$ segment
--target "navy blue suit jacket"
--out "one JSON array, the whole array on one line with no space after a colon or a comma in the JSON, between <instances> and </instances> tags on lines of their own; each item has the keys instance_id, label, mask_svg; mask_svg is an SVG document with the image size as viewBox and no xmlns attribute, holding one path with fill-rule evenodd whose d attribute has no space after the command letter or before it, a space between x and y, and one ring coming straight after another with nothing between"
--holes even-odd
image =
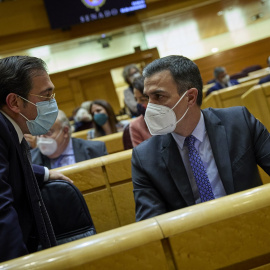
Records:
<instances>
[{"instance_id":1,"label":"navy blue suit jacket","mask_svg":"<svg viewBox=\"0 0 270 270\"><path fill-rule=\"evenodd\" d=\"M248 111L245 107L232 107L224 109L216 109L208 108L202 111L204 116L206 128L213 153L219 174L227 195L231 194L258 186L262 184L257 167L257 163L270 175L270 135L266 128L252 115ZM145 219L195 204L193 193L178 147L171 134L154 136L139 145L133 149L132 160L132 177L136 207L136 221Z\"/></svg>"},{"instance_id":2,"label":"navy blue suit jacket","mask_svg":"<svg viewBox=\"0 0 270 270\"><path fill-rule=\"evenodd\" d=\"M104 142L100 141L88 141L81 139L76 138L72 138L72 143L76 162L84 161L89 159L96 158L102 156L107 155L107 152L106 147ZM46 167L51 168L51 163L49 158L41 153L39 149L40 148L36 148L31 150L32 162L34 164L41 165Z\"/></svg>"},{"instance_id":3,"label":"navy blue suit jacket","mask_svg":"<svg viewBox=\"0 0 270 270\"><path fill-rule=\"evenodd\" d=\"M260 79L259 84L262 84L270 81L270 74Z\"/></svg>"},{"instance_id":4,"label":"navy blue suit jacket","mask_svg":"<svg viewBox=\"0 0 270 270\"><path fill-rule=\"evenodd\" d=\"M18 136L13 126L7 118L1 113L0 114L0 187L0 261L4 261L18 257L27 254L32 250L28 250L29 244L32 238L37 236L33 214L29 199L30 194L27 193L25 182L28 176L23 168L25 162L19 142ZM39 184L41 187L44 179L44 167L38 166L32 166Z\"/></svg>"},{"instance_id":5,"label":"navy blue suit jacket","mask_svg":"<svg viewBox=\"0 0 270 270\"><path fill-rule=\"evenodd\" d=\"M225 89L224 88L219 82L216 82L215 85L208 89L207 94L206 92L206 96L210 94L211 92L216 91L221 89ZM230 80L231 86L239 84L240 83L236 80Z\"/></svg>"}]
</instances>

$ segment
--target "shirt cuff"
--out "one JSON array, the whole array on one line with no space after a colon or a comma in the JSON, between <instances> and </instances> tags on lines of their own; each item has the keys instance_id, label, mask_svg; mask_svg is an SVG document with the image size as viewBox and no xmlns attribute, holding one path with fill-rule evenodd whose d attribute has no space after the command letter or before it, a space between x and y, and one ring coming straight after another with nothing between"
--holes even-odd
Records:
<instances>
[{"instance_id":1,"label":"shirt cuff","mask_svg":"<svg viewBox=\"0 0 270 270\"><path fill-rule=\"evenodd\" d=\"M44 182L48 181L49 179L49 169L46 167L44 167L45 172L44 175Z\"/></svg>"}]
</instances>

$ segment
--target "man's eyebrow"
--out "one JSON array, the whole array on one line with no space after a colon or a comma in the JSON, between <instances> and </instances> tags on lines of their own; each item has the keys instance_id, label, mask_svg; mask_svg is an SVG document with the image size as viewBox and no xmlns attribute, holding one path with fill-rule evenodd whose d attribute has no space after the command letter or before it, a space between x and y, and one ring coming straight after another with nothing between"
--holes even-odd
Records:
<instances>
[{"instance_id":1,"label":"man's eyebrow","mask_svg":"<svg viewBox=\"0 0 270 270\"><path fill-rule=\"evenodd\" d=\"M146 94L144 91L144 95L148 95L146 96L153 95L163 93L163 94L166 93L164 90L156 89L158 90L152 90L151 92L151 90Z\"/></svg>"},{"instance_id":2,"label":"man's eyebrow","mask_svg":"<svg viewBox=\"0 0 270 270\"><path fill-rule=\"evenodd\" d=\"M50 87L46 89L41 91L40 94L47 94L49 92L54 90L54 87Z\"/></svg>"}]
</instances>

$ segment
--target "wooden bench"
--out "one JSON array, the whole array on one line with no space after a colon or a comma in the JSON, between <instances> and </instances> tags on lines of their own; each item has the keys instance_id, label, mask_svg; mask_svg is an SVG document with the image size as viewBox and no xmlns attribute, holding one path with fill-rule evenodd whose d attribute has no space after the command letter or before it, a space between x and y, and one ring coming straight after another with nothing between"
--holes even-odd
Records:
<instances>
[{"instance_id":1,"label":"wooden bench","mask_svg":"<svg viewBox=\"0 0 270 270\"><path fill-rule=\"evenodd\" d=\"M71 178L84 196L94 222L97 232L107 231L114 228L135 222L135 206L133 194L133 187L131 177L131 162L132 150L127 150L121 152L81 162L75 164L54 169Z\"/></svg>"},{"instance_id":2,"label":"wooden bench","mask_svg":"<svg viewBox=\"0 0 270 270\"><path fill-rule=\"evenodd\" d=\"M210 107L215 108L223 108L235 106L242 106L242 103L241 96L246 92L253 86L258 83L258 79L243 83L213 92L204 99L203 100L202 105L202 109Z\"/></svg>"},{"instance_id":3,"label":"wooden bench","mask_svg":"<svg viewBox=\"0 0 270 270\"><path fill-rule=\"evenodd\" d=\"M267 82L267 83L256 85L253 87L248 91L241 96L242 101L243 105L247 107L251 113L263 123L267 128L270 132L270 82Z\"/></svg>"},{"instance_id":4,"label":"wooden bench","mask_svg":"<svg viewBox=\"0 0 270 270\"><path fill-rule=\"evenodd\" d=\"M109 154L110 154L125 150L124 149L123 140L123 131L115 133L109 135L103 136L97 138L91 139L97 141L101 141L105 142L106 147ZM77 138L79 138L87 140L87 134L89 130L88 128L88 130L84 130L72 133L72 137Z\"/></svg>"},{"instance_id":5,"label":"wooden bench","mask_svg":"<svg viewBox=\"0 0 270 270\"><path fill-rule=\"evenodd\" d=\"M157 270L172 269L256 269L269 269L270 261L270 234L269 230L270 224L270 183L263 186L172 212L143 221L102 233L6 262L0 264L0 269L38 269L42 270L49 269L89 269L93 270L104 269L115 269L119 270L132 269L153 269Z\"/></svg>"}]
</instances>

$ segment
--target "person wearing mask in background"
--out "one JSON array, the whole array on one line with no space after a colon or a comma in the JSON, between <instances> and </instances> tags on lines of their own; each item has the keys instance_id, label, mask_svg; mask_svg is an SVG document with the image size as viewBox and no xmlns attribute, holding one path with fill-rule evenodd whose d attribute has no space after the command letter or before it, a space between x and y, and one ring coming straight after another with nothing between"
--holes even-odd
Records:
<instances>
[{"instance_id":1,"label":"person wearing mask in background","mask_svg":"<svg viewBox=\"0 0 270 270\"><path fill-rule=\"evenodd\" d=\"M74 128L74 132L81 131L87 129L89 129L93 127L92 117L88 110L86 108L80 107L79 107L76 112L76 113L73 118L74 120L74 125L73 123Z\"/></svg>"},{"instance_id":2,"label":"person wearing mask in background","mask_svg":"<svg viewBox=\"0 0 270 270\"><path fill-rule=\"evenodd\" d=\"M133 149L132 158L132 178L136 208L136 221L142 220L172 211L232 194L262 185L258 169L258 165L268 174L270 174L270 135L266 128L244 107L233 107L221 109L208 108L201 110L202 98L202 81L199 69L195 63L183 56L173 55L158 59L147 65L143 72L144 80L144 92L149 98L145 116L145 120L152 135L156 135L143 142Z\"/></svg>"},{"instance_id":3,"label":"person wearing mask in background","mask_svg":"<svg viewBox=\"0 0 270 270\"><path fill-rule=\"evenodd\" d=\"M124 127L130 122L126 120L118 121L116 117L112 107L111 106L107 101L103 100L94 100L91 105L90 108L90 112L92 116L94 127L94 129L90 129L88 133L88 139L91 139L115 133L121 131L123 131Z\"/></svg>"},{"instance_id":4,"label":"person wearing mask in background","mask_svg":"<svg viewBox=\"0 0 270 270\"><path fill-rule=\"evenodd\" d=\"M0 262L16 258L37 251L39 243L45 249L56 245L55 237L51 223L41 196L39 188L43 185L44 181L60 179L72 182L71 180L58 172L49 170L45 167L31 164L29 147L23 135L28 134L35 136L47 133L54 123L58 113L58 109L56 101L54 97L54 86L47 72L45 62L41 59L35 57L23 56L11 56L0 60L0 150Z\"/></svg>"},{"instance_id":5,"label":"person wearing mask in background","mask_svg":"<svg viewBox=\"0 0 270 270\"><path fill-rule=\"evenodd\" d=\"M72 164L90 159L99 157L107 154L105 143L100 141L88 141L81 139L75 138L71 138L71 127L69 121L67 117L63 111L59 110L57 118L54 124L47 134L42 135L37 137L37 148L31 150L32 160L33 164L41 165L45 166L49 168L56 168Z\"/></svg>"},{"instance_id":6,"label":"person wearing mask in background","mask_svg":"<svg viewBox=\"0 0 270 270\"><path fill-rule=\"evenodd\" d=\"M133 147L137 146L139 144L143 141L151 137L151 135L145 122L144 117L148 102L148 97L147 97L143 94L144 86L144 78L145 77L141 76L137 78L136 78L133 83L134 91L134 96L136 101L138 105L138 112L140 112L140 116L139 116L130 122L130 126L129 127L130 131L130 135Z\"/></svg>"},{"instance_id":7,"label":"person wearing mask in background","mask_svg":"<svg viewBox=\"0 0 270 270\"><path fill-rule=\"evenodd\" d=\"M266 76L262 78L261 78L258 84L262 84L268 82L270 82L270 74ZM267 61L269 68L267 69L270 69L270 55L267 59Z\"/></svg>"},{"instance_id":8,"label":"person wearing mask in background","mask_svg":"<svg viewBox=\"0 0 270 270\"><path fill-rule=\"evenodd\" d=\"M124 102L128 112L126 113L128 114L132 117L134 117L138 116L137 107L137 103L135 99L134 98L133 90L133 86L132 84L135 78L141 76L141 73L137 66L134 64L132 64L125 67L122 74L125 81L129 86L128 88L124 90Z\"/></svg>"},{"instance_id":9,"label":"person wearing mask in background","mask_svg":"<svg viewBox=\"0 0 270 270\"><path fill-rule=\"evenodd\" d=\"M225 68L223 67L216 67L214 70L215 85L213 87L209 88L206 94L206 96L215 91L229 87L235 85L239 84L240 83L236 80L230 80L230 76L227 73Z\"/></svg>"}]
</instances>

